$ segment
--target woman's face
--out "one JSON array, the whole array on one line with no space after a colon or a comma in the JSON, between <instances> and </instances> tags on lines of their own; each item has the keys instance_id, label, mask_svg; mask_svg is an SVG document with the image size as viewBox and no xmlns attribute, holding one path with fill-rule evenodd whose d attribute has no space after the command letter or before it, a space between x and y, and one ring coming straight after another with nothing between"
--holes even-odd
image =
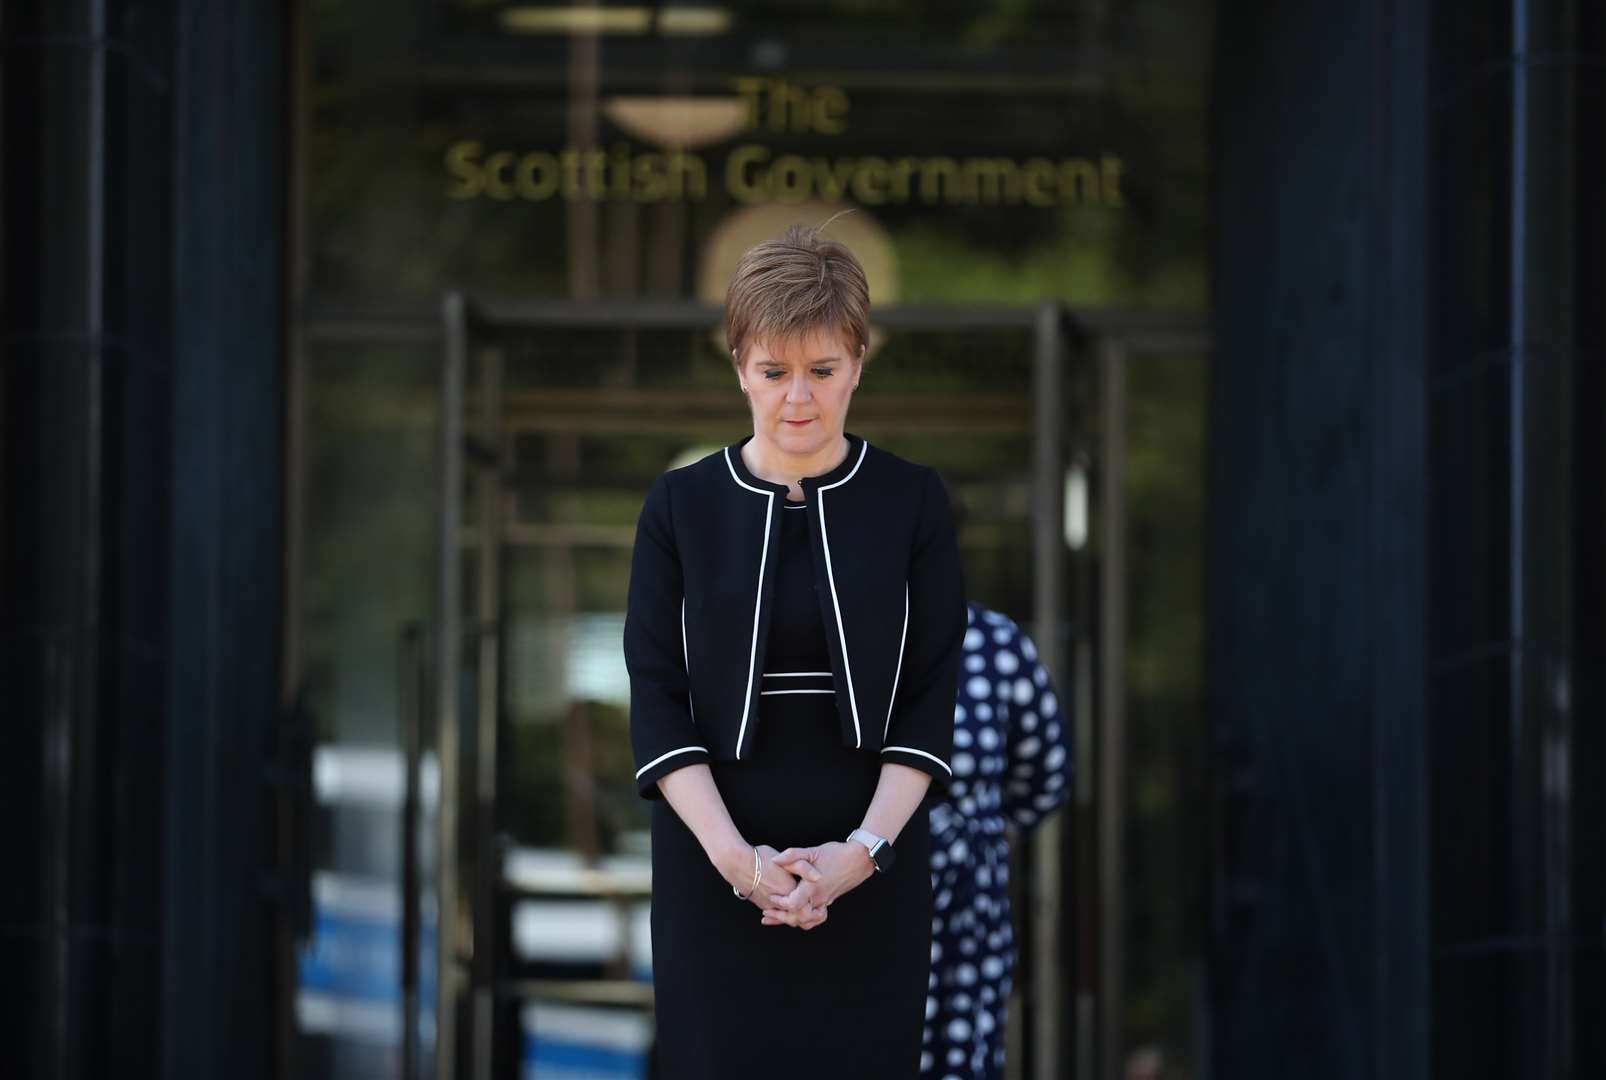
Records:
<instances>
[{"instance_id":1,"label":"woman's face","mask_svg":"<svg viewBox=\"0 0 1606 1080\"><path fill-rule=\"evenodd\" d=\"M809 456L834 446L843 434L849 404L860 375L863 352L848 345L839 333L820 329L801 336L750 343L737 373L750 401L755 437L767 440L789 455Z\"/></svg>"}]
</instances>

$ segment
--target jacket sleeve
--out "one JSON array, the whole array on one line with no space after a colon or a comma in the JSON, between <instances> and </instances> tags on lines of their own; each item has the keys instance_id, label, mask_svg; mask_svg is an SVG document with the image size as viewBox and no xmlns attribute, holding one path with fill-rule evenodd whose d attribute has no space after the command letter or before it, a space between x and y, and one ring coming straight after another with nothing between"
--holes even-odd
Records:
<instances>
[{"instance_id":1,"label":"jacket sleeve","mask_svg":"<svg viewBox=\"0 0 1606 1080\"><path fill-rule=\"evenodd\" d=\"M907 583L907 630L897 684L881 753L883 760L913 767L933 776L933 791L944 791L952 777L951 763L955 700L966 620L965 592L956 536L947 494L937 474L928 468L912 548Z\"/></svg>"},{"instance_id":2,"label":"jacket sleeve","mask_svg":"<svg viewBox=\"0 0 1606 1080\"><path fill-rule=\"evenodd\" d=\"M1071 789L1072 762L1068 744L1068 724L1046 669L1041 663L1031 638L1019 632L1010 647L1019 654L1021 664L1012 693L1011 720L1008 730L1009 775L1005 785L1003 808L1006 817L1021 828L1030 828L1067 800Z\"/></svg>"},{"instance_id":3,"label":"jacket sleeve","mask_svg":"<svg viewBox=\"0 0 1606 1080\"><path fill-rule=\"evenodd\" d=\"M660 475L649 490L639 521L633 552L623 643L625 660L630 680L630 729L639 794L648 799L662 798L656 780L674 770L711 759L695 727L690 696L684 629L684 595L682 570L674 540L668 475Z\"/></svg>"}]
</instances>

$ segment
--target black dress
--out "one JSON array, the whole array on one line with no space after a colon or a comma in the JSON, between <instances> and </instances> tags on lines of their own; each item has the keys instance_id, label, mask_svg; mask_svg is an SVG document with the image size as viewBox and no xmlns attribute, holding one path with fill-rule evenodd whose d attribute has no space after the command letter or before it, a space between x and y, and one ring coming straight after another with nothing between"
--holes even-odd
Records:
<instances>
[{"instance_id":1,"label":"black dress","mask_svg":"<svg viewBox=\"0 0 1606 1080\"><path fill-rule=\"evenodd\" d=\"M670 1080L817 1078L825 1067L834 1080L912 1078L918 1074L930 963L931 899L928 813L918 808L897 839L893 872L874 876L833 903L825 923L810 931L762 924L759 908L737 898L667 801L654 801L652 825L652 926L656 1017L655 1075ZM842 840L860 824L878 783L881 763L877 755L843 746L835 710L825 632L814 590L804 503L789 503L782 513L775 610L766 649L758 742L752 757L709 766L736 826L749 842L781 849Z\"/></svg>"}]
</instances>

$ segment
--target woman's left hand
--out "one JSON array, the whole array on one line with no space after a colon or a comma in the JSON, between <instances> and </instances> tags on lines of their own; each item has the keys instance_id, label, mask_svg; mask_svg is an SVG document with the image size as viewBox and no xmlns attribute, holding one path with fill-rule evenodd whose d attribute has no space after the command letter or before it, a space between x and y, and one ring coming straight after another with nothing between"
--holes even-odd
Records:
<instances>
[{"instance_id":1,"label":"woman's left hand","mask_svg":"<svg viewBox=\"0 0 1606 1080\"><path fill-rule=\"evenodd\" d=\"M763 922L767 925L792 925L802 929L811 929L825 921L827 906L866 880L875 872L867 849L857 842L831 842L813 847L789 848L775 856L775 864L800 878L797 887L788 895L774 899L774 907L765 910ZM811 881L797 864L807 864L817 871L818 877Z\"/></svg>"}]
</instances>

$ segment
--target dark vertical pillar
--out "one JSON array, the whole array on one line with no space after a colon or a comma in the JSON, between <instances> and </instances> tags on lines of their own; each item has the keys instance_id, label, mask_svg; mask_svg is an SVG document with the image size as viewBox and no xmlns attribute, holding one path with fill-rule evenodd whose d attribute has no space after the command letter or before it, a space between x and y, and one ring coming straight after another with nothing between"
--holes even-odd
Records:
<instances>
[{"instance_id":1,"label":"dark vertical pillar","mask_svg":"<svg viewBox=\"0 0 1606 1080\"><path fill-rule=\"evenodd\" d=\"M1355 4L1266 0L1219 6L1215 116L1217 173L1216 340L1208 575L1208 704L1219 789L1212 931L1213 1076L1297 1075L1318 1080L1422 1077L1427 1063L1423 565L1426 416L1424 402L1425 21L1419 5L1381 0Z\"/></svg>"},{"instance_id":2,"label":"dark vertical pillar","mask_svg":"<svg viewBox=\"0 0 1606 1080\"><path fill-rule=\"evenodd\" d=\"M1228 8L1220 33L1218 341L1210 580L1212 721L1225 760L1214 937L1218 1070L1224 1076L1298 1069L1313 1076L1571 1077L1606 1073L1597 1009L1606 989L1606 889L1599 851L1606 828L1606 380L1602 374L1606 321L1606 14L1584 0L1508 0L1486 5L1409 5L1376 0L1372 5L1270 4Z\"/></svg>"},{"instance_id":3,"label":"dark vertical pillar","mask_svg":"<svg viewBox=\"0 0 1606 1080\"><path fill-rule=\"evenodd\" d=\"M0 7L0 140L0 273L4 279L0 379L0 825L7 869L0 876L0 931L11 966L0 990L0 1043L8 1077L155 1076L157 999L149 990L159 965L159 862L165 584L167 400L166 159L143 149L166 146L165 42L147 7L99 0L19 2Z\"/></svg>"},{"instance_id":4,"label":"dark vertical pillar","mask_svg":"<svg viewBox=\"0 0 1606 1080\"><path fill-rule=\"evenodd\" d=\"M1429 94L1425 60L1429 45L1428 20L1423 5L1409 0L1375 0L1369 5L1376 77L1367 98L1372 134L1366 155L1376 198L1369 221L1368 281L1375 297L1368 330L1374 425L1367 465L1370 500L1367 547L1369 569L1371 694L1376 719L1371 749L1370 822L1374 839L1370 908L1375 921L1368 970L1374 1028L1366 1074L1379 1080L1421 1080L1430 1071L1428 930L1430 897L1428 787L1426 639L1427 431L1427 238Z\"/></svg>"},{"instance_id":5,"label":"dark vertical pillar","mask_svg":"<svg viewBox=\"0 0 1606 1080\"><path fill-rule=\"evenodd\" d=\"M1433 230L1431 635L1433 798L1433 1050L1436 1075L1570 1077L1606 1073L1598 1022L1603 952L1601 881L1603 705L1602 472L1602 297L1606 295L1606 230L1602 226L1606 45L1600 5L1579 0L1507 0L1473 8L1448 2L1436 5L1433 75L1435 180Z\"/></svg>"},{"instance_id":6,"label":"dark vertical pillar","mask_svg":"<svg viewBox=\"0 0 1606 1080\"><path fill-rule=\"evenodd\" d=\"M263 768L278 710L282 580L283 363L285 10L281 4L180 0L173 29L172 470L166 505L173 531L166 554L171 618L165 648L169 663L163 954L160 985L167 1009L161 1034L163 1075L174 1077L266 1077L271 1067L272 913L264 887L272 843Z\"/></svg>"},{"instance_id":7,"label":"dark vertical pillar","mask_svg":"<svg viewBox=\"0 0 1606 1080\"><path fill-rule=\"evenodd\" d=\"M278 4L169 0L15 0L0 7L0 297L0 851L0 938L11 965L0 985L0 1071L9 1078L191 1078L266 1074L273 1006L265 877L270 864L262 764L277 706L281 539L281 228L282 13Z\"/></svg>"}]
</instances>

